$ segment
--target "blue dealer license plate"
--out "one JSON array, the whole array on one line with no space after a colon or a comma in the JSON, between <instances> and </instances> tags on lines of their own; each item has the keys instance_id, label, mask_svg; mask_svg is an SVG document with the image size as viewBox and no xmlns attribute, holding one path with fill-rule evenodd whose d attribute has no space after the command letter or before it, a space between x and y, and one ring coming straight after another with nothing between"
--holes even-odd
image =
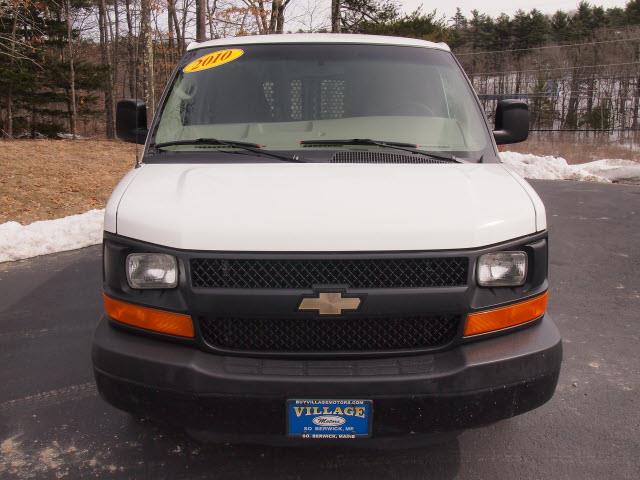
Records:
<instances>
[{"instance_id":1,"label":"blue dealer license plate","mask_svg":"<svg viewBox=\"0 0 640 480\"><path fill-rule=\"evenodd\" d=\"M372 409L372 400L287 400L288 436L308 439L352 439L369 437L371 429Z\"/></svg>"}]
</instances>

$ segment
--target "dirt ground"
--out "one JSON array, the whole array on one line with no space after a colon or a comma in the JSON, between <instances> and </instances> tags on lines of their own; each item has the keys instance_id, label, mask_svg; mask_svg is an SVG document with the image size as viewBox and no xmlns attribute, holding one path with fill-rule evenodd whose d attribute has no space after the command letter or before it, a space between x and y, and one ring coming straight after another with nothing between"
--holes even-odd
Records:
<instances>
[{"instance_id":1,"label":"dirt ground","mask_svg":"<svg viewBox=\"0 0 640 480\"><path fill-rule=\"evenodd\" d=\"M38 220L57 218L79 213L95 208L103 208L113 188L124 174L135 164L135 145L117 141L97 140L15 140L13 141L0 141L0 224L12 220L25 224Z\"/></svg>"},{"instance_id":2,"label":"dirt ground","mask_svg":"<svg viewBox=\"0 0 640 480\"><path fill-rule=\"evenodd\" d=\"M103 208L113 188L122 176L133 166L135 159L135 145L117 141L97 140L15 140L11 141L0 141L0 224L12 220L25 224L38 220L51 219L84 212L93 208ZM521 144L506 146L505 150L542 155L553 155L565 157L569 163L580 163L602 158L619 158L639 160L640 145L628 141L608 140L602 138L543 134L532 134L529 140Z\"/></svg>"}]
</instances>

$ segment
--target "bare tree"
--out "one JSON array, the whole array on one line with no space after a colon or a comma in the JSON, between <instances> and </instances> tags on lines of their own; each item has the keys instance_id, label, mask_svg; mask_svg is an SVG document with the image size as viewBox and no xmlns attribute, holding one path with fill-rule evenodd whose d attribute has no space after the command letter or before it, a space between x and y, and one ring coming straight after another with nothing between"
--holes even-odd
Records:
<instances>
[{"instance_id":1,"label":"bare tree","mask_svg":"<svg viewBox=\"0 0 640 480\"><path fill-rule=\"evenodd\" d=\"M334 33L341 33L341 23L340 10L341 4L340 0L332 0L331 5L331 31Z\"/></svg>"},{"instance_id":2,"label":"bare tree","mask_svg":"<svg viewBox=\"0 0 640 480\"><path fill-rule=\"evenodd\" d=\"M154 61L153 34L151 27L151 0L141 0L141 35L143 40L144 50L144 69L145 91L145 100L151 116L153 116L155 109L155 84Z\"/></svg>"},{"instance_id":3,"label":"bare tree","mask_svg":"<svg viewBox=\"0 0 640 480\"><path fill-rule=\"evenodd\" d=\"M196 0L196 42L203 42L206 38L206 15L207 11L206 0Z\"/></svg>"},{"instance_id":4,"label":"bare tree","mask_svg":"<svg viewBox=\"0 0 640 480\"><path fill-rule=\"evenodd\" d=\"M66 0L65 5L65 20L67 24L67 33L69 64L70 103L70 128L73 140L76 138L76 130L77 114L76 103L75 80L74 51L73 53L73 32L72 25L71 4L70 0Z\"/></svg>"},{"instance_id":5,"label":"bare tree","mask_svg":"<svg viewBox=\"0 0 640 480\"><path fill-rule=\"evenodd\" d=\"M207 21L209 29L209 36L211 39L219 37L216 33L215 22L216 24L216 17L215 17L217 9L217 0L213 0L212 6L207 0Z\"/></svg>"},{"instance_id":6,"label":"bare tree","mask_svg":"<svg viewBox=\"0 0 640 480\"><path fill-rule=\"evenodd\" d=\"M290 2L290 0L272 0L272 6L269 29L269 33L283 33L284 21L284 12L286 8Z\"/></svg>"},{"instance_id":7,"label":"bare tree","mask_svg":"<svg viewBox=\"0 0 640 480\"><path fill-rule=\"evenodd\" d=\"M190 9L192 2L198 0L182 0L180 25L181 24L181 53L183 52L186 46L186 34L188 26L188 21L190 24Z\"/></svg>"},{"instance_id":8,"label":"bare tree","mask_svg":"<svg viewBox=\"0 0 640 480\"><path fill-rule=\"evenodd\" d=\"M137 68L136 47L137 38L134 35L134 21L131 0L125 0L125 7L127 27L128 31L127 36L128 75L129 96L134 97L136 94Z\"/></svg>"},{"instance_id":9,"label":"bare tree","mask_svg":"<svg viewBox=\"0 0 640 480\"><path fill-rule=\"evenodd\" d=\"M278 16L279 12L283 5L283 0L272 0L272 7L271 11L269 29L269 33L275 33L277 30L277 24Z\"/></svg>"},{"instance_id":10,"label":"bare tree","mask_svg":"<svg viewBox=\"0 0 640 480\"><path fill-rule=\"evenodd\" d=\"M112 59L113 69L113 84L112 88L115 96L116 92L116 86L118 82L119 64L119 37L120 33L119 18L119 0L113 0L114 8L114 24L115 30L114 35L112 40L113 44L112 53L113 61Z\"/></svg>"},{"instance_id":11,"label":"bare tree","mask_svg":"<svg viewBox=\"0 0 640 480\"><path fill-rule=\"evenodd\" d=\"M178 18L176 7L176 0L167 0L168 31L170 49L173 50L173 41L175 36L176 47L179 54L184 50L184 30L181 30L181 23Z\"/></svg>"},{"instance_id":12,"label":"bare tree","mask_svg":"<svg viewBox=\"0 0 640 480\"><path fill-rule=\"evenodd\" d=\"M211 12L210 27L212 38L220 38L243 35L254 33L266 33L269 25L258 20L259 18L266 18L266 12L264 12L264 17L253 8L248 5L255 5L254 2L242 0L244 7L239 7L237 3L233 0L215 0ZM251 23L252 19L256 23Z\"/></svg>"},{"instance_id":13,"label":"bare tree","mask_svg":"<svg viewBox=\"0 0 640 480\"><path fill-rule=\"evenodd\" d=\"M265 34L270 32L270 22L267 21L268 13L266 9L264 0L241 0L246 6L248 11L254 18L259 34Z\"/></svg>"},{"instance_id":14,"label":"bare tree","mask_svg":"<svg viewBox=\"0 0 640 480\"><path fill-rule=\"evenodd\" d=\"M173 52L175 47L174 40L174 27L175 5L175 0L167 0L167 28L168 44L169 50Z\"/></svg>"},{"instance_id":15,"label":"bare tree","mask_svg":"<svg viewBox=\"0 0 640 480\"><path fill-rule=\"evenodd\" d=\"M114 111L115 113L114 92L114 83L112 63L112 59L109 50L109 33L110 21L108 18L108 14L105 0L99 0L98 5L98 14L99 36L101 56L102 63L106 70L106 81L104 86L105 108L105 122L106 126L105 131L106 137L110 139L115 138Z\"/></svg>"},{"instance_id":16,"label":"bare tree","mask_svg":"<svg viewBox=\"0 0 640 480\"><path fill-rule=\"evenodd\" d=\"M15 62L16 51L17 29L19 14L18 10L19 6L19 2L13 2L14 10L10 41L10 64L12 68ZM7 129L6 134L9 138L13 138L13 99L12 88L10 85L7 97Z\"/></svg>"}]
</instances>

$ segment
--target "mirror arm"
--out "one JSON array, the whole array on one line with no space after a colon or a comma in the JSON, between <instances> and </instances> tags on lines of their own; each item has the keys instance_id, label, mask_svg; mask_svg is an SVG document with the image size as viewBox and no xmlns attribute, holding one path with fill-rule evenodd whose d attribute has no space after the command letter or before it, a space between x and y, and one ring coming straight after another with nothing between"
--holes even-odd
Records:
<instances>
[{"instance_id":1,"label":"mirror arm","mask_svg":"<svg viewBox=\"0 0 640 480\"><path fill-rule=\"evenodd\" d=\"M508 131L504 130L494 130L493 133L494 139L495 137L496 144L501 145L504 140L509 138L510 134Z\"/></svg>"}]
</instances>

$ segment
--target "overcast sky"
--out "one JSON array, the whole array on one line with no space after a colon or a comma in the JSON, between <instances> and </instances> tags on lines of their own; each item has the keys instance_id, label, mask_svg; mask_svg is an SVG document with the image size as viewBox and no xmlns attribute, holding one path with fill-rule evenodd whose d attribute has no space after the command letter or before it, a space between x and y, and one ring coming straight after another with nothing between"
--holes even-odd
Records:
<instances>
[{"instance_id":1,"label":"overcast sky","mask_svg":"<svg viewBox=\"0 0 640 480\"><path fill-rule=\"evenodd\" d=\"M439 2L416 0L405 0L400 2L406 12L410 12L414 10L422 4L425 11L431 11L435 8L439 14L446 14L447 18L451 17L455 13L456 7L460 7L464 14L468 15L471 10L476 9L483 13L496 16L503 12L510 15L519 9L527 11L535 8L545 13L552 13L559 9L567 11L576 9L579 1L575 0L520 0L515 2L511 0L488 0L483 2L476 0L457 0L445 2ZM588 3L606 8L616 7L624 7L627 1L621 0L596 0Z\"/></svg>"}]
</instances>

